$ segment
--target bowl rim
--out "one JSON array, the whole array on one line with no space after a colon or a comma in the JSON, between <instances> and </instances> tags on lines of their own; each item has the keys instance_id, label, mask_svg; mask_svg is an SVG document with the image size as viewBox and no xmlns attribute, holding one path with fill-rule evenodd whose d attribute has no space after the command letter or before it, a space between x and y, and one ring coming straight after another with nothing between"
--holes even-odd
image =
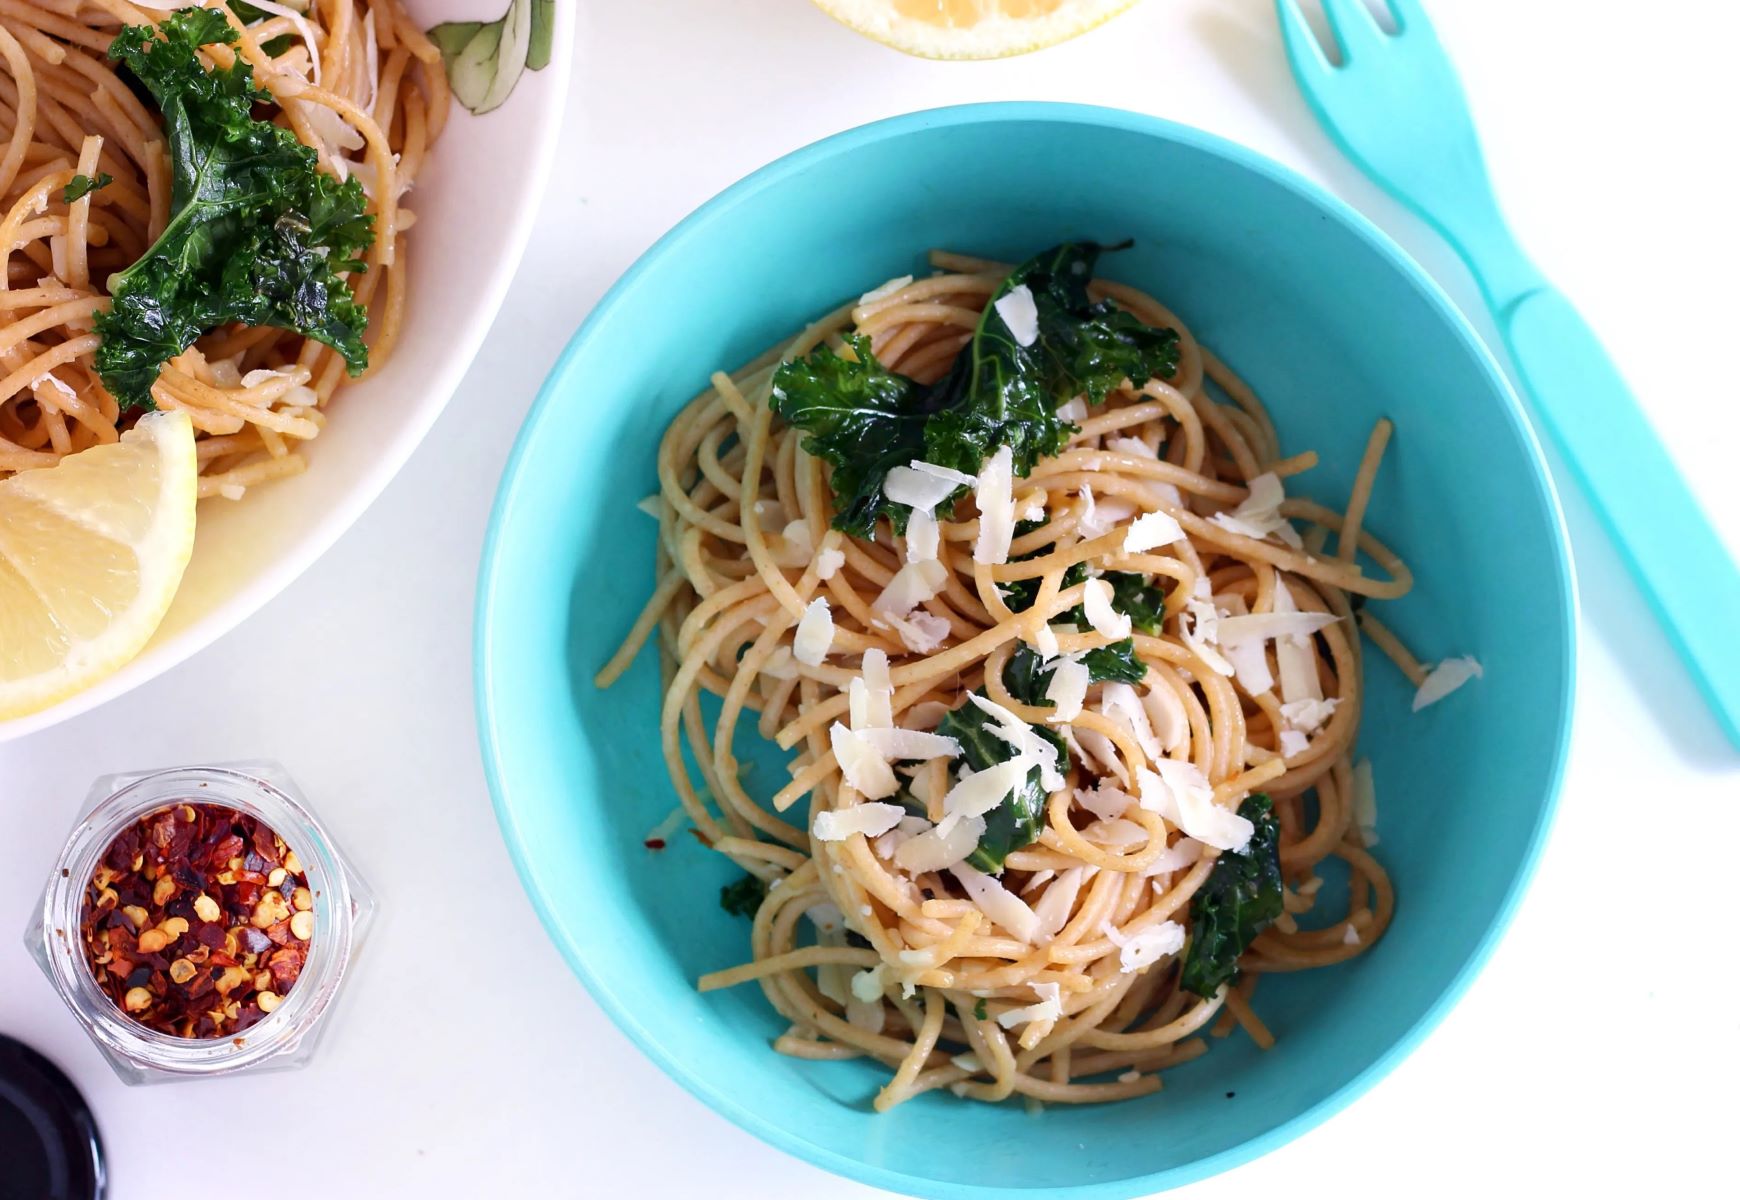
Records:
<instances>
[{"instance_id":1,"label":"bowl rim","mask_svg":"<svg viewBox=\"0 0 1740 1200\"><path fill-rule=\"evenodd\" d=\"M333 508L308 526L290 548L205 614L158 646L154 637L138 655L104 678L43 710L0 721L0 745L43 731L95 709L168 672L223 637L282 593L356 524L402 470L456 394L502 309L542 208L567 105L576 51L576 19L571 5L557 5L551 59L536 88L548 93L535 122L527 122L536 140L531 176L519 194L529 198L508 217L507 252L496 261L467 320L448 341L449 354L422 394L440 398L410 413ZM460 111L467 120L488 119Z\"/></svg>"},{"instance_id":2,"label":"bowl rim","mask_svg":"<svg viewBox=\"0 0 1740 1200\"><path fill-rule=\"evenodd\" d=\"M479 571L473 637L474 697L482 759L493 806L513 865L541 923L577 977L616 1026L669 1077L710 1108L766 1143L825 1170L870 1185L938 1200L984 1200L1018 1195L1025 1200L1124 1200L1206 1179L1275 1150L1333 1117L1385 1077L1431 1033L1465 994L1506 931L1532 879L1555 815L1566 769L1574 711L1578 640L1578 595L1562 508L1537 437L1506 377L1467 319L1433 278L1367 217L1319 185L1257 151L1206 131L1154 116L1109 107L1044 101L1003 101L939 107L885 118L820 139L770 162L706 201L649 247L606 293L572 336L538 393L507 460L486 531ZM1337 1090L1273 1128L1207 1157L1139 1176L1046 1188L1008 1188L938 1180L873 1165L810 1141L758 1115L666 1053L657 1035L615 994L608 978L596 973L558 915L559 898L542 884L508 796L499 761L493 681L493 616L502 534L524 480L523 463L558 393L566 388L577 361L606 319L674 247L705 234L714 220L842 152L933 127L1031 121L1092 126L1142 134L1206 152L1289 190L1362 239L1417 289L1478 362L1523 446L1553 531L1561 653L1566 664L1547 784L1520 865L1477 944L1436 1000L1385 1052Z\"/></svg>"}]
</instances>

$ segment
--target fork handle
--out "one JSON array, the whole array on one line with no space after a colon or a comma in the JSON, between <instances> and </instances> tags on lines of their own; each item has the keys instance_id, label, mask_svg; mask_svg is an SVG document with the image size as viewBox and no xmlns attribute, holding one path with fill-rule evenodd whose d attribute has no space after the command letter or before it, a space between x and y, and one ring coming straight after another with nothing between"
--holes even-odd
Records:
<instances>
[{"instance_id":1,"label":"fork handle","mask_svg":"<svg viewBox=\"0 0 1740 1200\"><path fill-rule=\"evenodd\" d=\"M1560 291L1545 287L1526 294L1502 315L1501 326L1530 403L1626 561L1634 577L1736 748L1740 746L1740 634L1733 623L1740 614L1740 572L1596 335Z\"/></svg>"}]
</instances>

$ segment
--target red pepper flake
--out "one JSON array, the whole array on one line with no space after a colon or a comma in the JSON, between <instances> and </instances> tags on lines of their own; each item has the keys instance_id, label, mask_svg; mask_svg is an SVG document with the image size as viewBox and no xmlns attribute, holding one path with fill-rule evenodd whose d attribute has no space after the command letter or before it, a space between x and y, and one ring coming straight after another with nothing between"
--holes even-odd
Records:
<instances>
[{"instance_id":1,"label":"red pepper flake","mask_svg":"<svg viewBox=\"0 0 1740 1200\"><path fill-rule=\"evenodd\" d=\"M88 965L97 984L129 1018L160 1032L191 1038L236 1037L274 1010L298 979L308 957L309 940L296 936L296 914L312 904L305 873L294 852L266 824L227 806L182 803L154 811L120 832L107 849L89 884L81 932Z\"/></svg>"},{"instance_id":2,"label":"red pepper flake","mask_svg":"<svg viewBox=\"0 0 1740 1200\"><path fill-rule=\"evenodd\" d=\"M655 851L660 851L666 848L667 843L665 839L661 837L651 837L644 840L644 845L649 849Z\"/></svg>"}]
</instances>

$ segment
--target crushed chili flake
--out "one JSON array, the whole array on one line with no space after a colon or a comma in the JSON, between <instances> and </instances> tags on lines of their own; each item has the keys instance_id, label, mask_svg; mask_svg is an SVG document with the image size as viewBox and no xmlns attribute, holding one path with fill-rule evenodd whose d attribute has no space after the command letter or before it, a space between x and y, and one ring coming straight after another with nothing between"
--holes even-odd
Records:
<instances>
[{"instance_id":1,"label":"crushed chili flake","mask_svg":"<svg viewBox=\"0 0 1740 1200\"><path fill-rule=\"evenodd\" d=\"M657 851L665 849L667 844L665 839L660 837L650 837L644 840L645 847L651 850Z\"/></svg>"},{"instance_id":2,"label":"crushed chili flake","mask_svg":"<svg viewBox=\"0 0 1740 1200\"><path fill-rule=\"evenodd\" d=\"M312 896L299 860L274 831L253 817L226 806L182 803L154 811L120 832L107 849L88 886L81 931L87 962L99 987L132 1019L159 1032L190 1038L234 1037L275 1009L294 984L307 959L312 930Z\"/></svg>"}]
</instances>

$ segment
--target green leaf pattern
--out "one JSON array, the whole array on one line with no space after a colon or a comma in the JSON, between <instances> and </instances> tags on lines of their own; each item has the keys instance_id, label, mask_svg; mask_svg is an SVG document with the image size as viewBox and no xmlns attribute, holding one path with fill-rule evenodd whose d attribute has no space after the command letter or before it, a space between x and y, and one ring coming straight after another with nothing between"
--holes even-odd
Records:
<instances>
[{"instance_id":1,"label":"green leaf pattern","mask_svg":"<svg viewBox=\"0 0 1740 1200\"><path fill-rule=\"evenodd\" d=\"M442 52L454 97L475 115L490 112L505 102L526 70L540 70L551 61L555 0L511 0L507 11L495 21L453 21L434 26L428 34Z\"/></svg>"}]
</instances>

